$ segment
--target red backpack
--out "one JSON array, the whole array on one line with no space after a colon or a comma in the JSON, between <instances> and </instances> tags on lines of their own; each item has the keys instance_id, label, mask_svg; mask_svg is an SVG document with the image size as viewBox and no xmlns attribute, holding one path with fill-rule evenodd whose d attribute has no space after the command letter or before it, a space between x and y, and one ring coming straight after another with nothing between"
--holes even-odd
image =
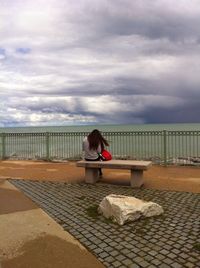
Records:
<instances>
[{"instance_id":1,"label":"red backpack","mask_svg":"<svg viewBox=\"0 0 200 268\"><path fill-rule=\"evenodd\" d=\"M107 161L112 159L112 156L110 152L104 149L101 154L101 156L103 161Z\"/></svg>"}]
</instances>

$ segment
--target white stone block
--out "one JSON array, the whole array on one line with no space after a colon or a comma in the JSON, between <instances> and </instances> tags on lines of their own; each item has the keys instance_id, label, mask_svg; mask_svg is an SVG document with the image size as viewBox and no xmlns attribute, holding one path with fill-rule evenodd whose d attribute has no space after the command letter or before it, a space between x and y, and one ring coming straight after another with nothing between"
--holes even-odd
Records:
<instances>
[{"instance_id":1,"label":"white stone block","mask_svg":"<svg viewBox=\"0 0 200 268\"><path fill-rule=\"evenodd\" d=\"M99 213L103 214L106 218L110 218L115 222L116 222L120 225L122 225L126 222L134 221L140 218L141 217L149 217L159 215L163 213L163 208L159 205L153 202L147 202L134 197L119 195L112 194L107 196L101 201L101 202L98 209Z\"/></svg>"}]
</instances>

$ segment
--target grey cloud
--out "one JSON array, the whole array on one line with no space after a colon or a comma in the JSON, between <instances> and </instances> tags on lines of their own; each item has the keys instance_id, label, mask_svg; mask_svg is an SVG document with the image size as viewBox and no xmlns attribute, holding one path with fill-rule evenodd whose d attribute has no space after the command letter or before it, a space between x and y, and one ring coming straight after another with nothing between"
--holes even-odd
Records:
<instances>
[{"instance_id":1,"label":"grey cloud","mask_svg":"<svg viewBox=\"0 0 200 268\"><path fill-rule=\"evenodd\" d=\"M192 38L198 40L200 36L200 31L198 26L200 23L200 12L196 12L195 5L194 5L193 12L187 13L187 7L182 13L179 9L182 3L182 8L185 7L185 1L180 1L179 5L172 6L172 3L167 1L121 1L111 0L108 4L104 2L100 5L91 4L91 2L86 2L84 9L85 12L81 12L81 16L75 19L72 19L72 22L77 25L77 28L82 29L87 23L87 29L92 32L94 37L96 31L96 36L104 37L115 35L120 35L124 36L131 35L137 35L146 37L152 39L157 39L166 38L173 41L183 41ZM87 37L91 35L86 32ZM192 5L188 6L188 11Z\"/></svg>"}]
</instances>

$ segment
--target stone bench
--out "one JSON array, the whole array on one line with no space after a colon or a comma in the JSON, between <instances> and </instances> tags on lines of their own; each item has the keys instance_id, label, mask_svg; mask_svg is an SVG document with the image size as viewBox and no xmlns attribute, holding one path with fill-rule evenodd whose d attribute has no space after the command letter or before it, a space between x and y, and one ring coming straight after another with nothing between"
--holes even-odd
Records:
<instances>
[{"instance_id":1,"label":"stone bench","mask_svg":"<svg viewBox=\"0 0 200 268\"><path fill-rule=\"evenodd\" d=\"M144 182L143 179L143 171L147 170L152 164L152 162L150 161L142 161L124 160L120 160L100 161L87 161L83 160L76 163L77 167L84 167L85 169L85 179L86 183L94 183L98 181L99 179L98 170L99 168L116 169L126 169L131 171L131 186L135 188L138 188L142 186Z\"/></svg>"}]
</instances>

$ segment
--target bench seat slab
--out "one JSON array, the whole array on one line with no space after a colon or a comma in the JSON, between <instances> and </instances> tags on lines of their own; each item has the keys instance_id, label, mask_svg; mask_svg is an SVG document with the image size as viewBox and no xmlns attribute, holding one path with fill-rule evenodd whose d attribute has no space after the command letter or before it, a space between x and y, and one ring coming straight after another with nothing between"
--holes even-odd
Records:
<instances>
[{"instance_id":1,"label":"bench seat slab","mask_svg":"<svg viewBox=\"0 0 200 268\"><path fill-rule=\"evenodd\" d=\"M99 179L99 174L98 176L99 170L97 169L101 168L120 169L129 169L131 174L131 187L138 188L139 188L144 184L143 175L143 171L147 170L151 165L153 163L149 161L119 160L111 160L103 162L99 161L91 161L93 162L87 161L81 161L77 162L77 166L80 167L84 167L85 169L85 179L86 183L90 183L92 184L96 183Z\"/></svg>"}]
</instances>

